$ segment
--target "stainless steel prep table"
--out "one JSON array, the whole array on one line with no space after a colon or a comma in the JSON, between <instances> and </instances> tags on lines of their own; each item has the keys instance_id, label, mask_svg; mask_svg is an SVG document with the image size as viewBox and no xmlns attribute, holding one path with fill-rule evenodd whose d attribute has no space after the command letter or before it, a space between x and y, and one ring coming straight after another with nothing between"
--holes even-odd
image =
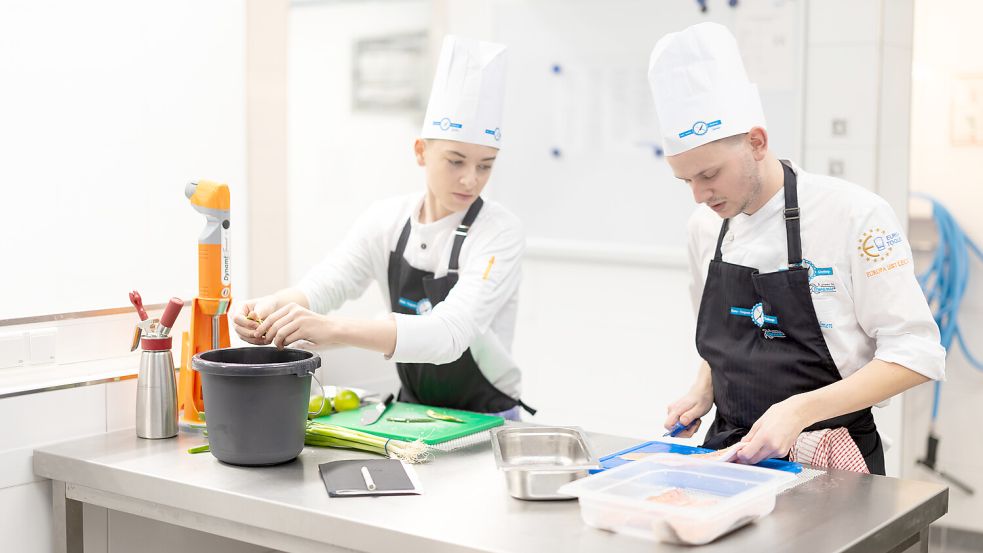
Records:
<instances>
[{"instance_id":1,"label":"stainless steel prep table","mask_svg":"<svg viewBox=\"0 0 983 553\"><path fill-rule=\"evenodd\" d=\"M288 552L363 551L384 553L494 552L498 553L694 551L684 548L632 539L584 526L576 501L524 502L509 497L488 443L438 457L434 462L416 466L425 495L377 498L328 498L316 467L321 462L369 455L337 449L307 448L296 461L275 467L246 468L223 465L209 454L188 455L187 448L203 444L203 437L182 432L176 439L142 440L131 429L38 448L34 455L34 469L37 475L52 479L56 551L81 552L83 502ZM779 496L775 512L762 520L698 550L702 552L735 551L854 552L863 551L927 551L928 525L947 512L948 489L937 484L832 471ZM592 445L600 455L626 448L638 440L591 434Z\"/></svg>"}]
</instances>

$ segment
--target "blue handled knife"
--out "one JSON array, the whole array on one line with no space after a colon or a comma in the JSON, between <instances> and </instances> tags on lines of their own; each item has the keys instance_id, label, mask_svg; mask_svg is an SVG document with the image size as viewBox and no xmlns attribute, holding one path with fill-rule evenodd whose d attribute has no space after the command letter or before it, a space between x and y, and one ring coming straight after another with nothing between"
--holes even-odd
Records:
<instances>
[{"instance_id":1,"label":"blue handled knife","mask_svg":"<svg viewBox=\"0 0 983 553\"><path fill-rule=\"evenodd\" d=\"M663 437L676 437L680 433L688 428L693 424L692 422L688 425L684 425L680 422L677 422L670 431L664 434Z\"/></svg>"}]
</instances>

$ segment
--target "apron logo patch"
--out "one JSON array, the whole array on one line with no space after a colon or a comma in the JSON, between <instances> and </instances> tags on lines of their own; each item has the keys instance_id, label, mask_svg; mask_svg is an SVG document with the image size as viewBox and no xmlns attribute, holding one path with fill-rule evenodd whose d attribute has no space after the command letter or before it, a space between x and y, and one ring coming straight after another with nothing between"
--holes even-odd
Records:
<instances>
[{"instance_id":1,"label":"apron logo patch","mask_svg":"<svg viewBox=\"0 0 983 553\"><path fill-rule=\"evenodd\" d=\"M833 276L833 267L819 267L809 259L803 258L801 265L808 270L808 277L810 292L817 295L827 293L834 293L838 290L833 282L813 282L818 277Z\"/></svg>"},{"instance_id":2,"label":"apron logo patch","mask_svg":"<svg viewBox=\"0 0 983 553\"><path fill-rule=\"evenodd\" d=\"M415 311L417 315L424 315L432 311L432 304L428 298L423 298L417 302L401 297L397 302L402 306Z\"/></svg>"},{"instance_id":3,"label":"apron logo patch","mask_svg":"<svg viewBox=\"0 0 983 553\"><path fill-rule=\"evenodd\" d=\"M893 246L900 244L903 240L899 232L889 233L880 227L876 227L863 233L857 241L857 247L858 255L869 262L877 262L887 259L893 251Z\"/></svg>"},{"instance_id":4,"label":"apron logo patch","mask_svg":"<svg viewBox=\"0 0 983 553\"><path fill-rule=\"evenodd\" d=\"M834 283L810 283L809 285L811 293L814 294L835 293L837 289Z\"/></svg>"},{"instance_id":5,"label":"apron logo patch","mask_svg":"<svg viewBox=\"0 0 983 553\"><path fill-rule=\"evenodd\" d=\"M762 331L764 338L768 339L785 338L787 337L782 331L773 329L764 329L763 327Z\"/></svg>"},{"instance_id":6,"label":"apron logo patch","mask_svg":"<svg viewBox=\"0 0 983 553\"><path fill-rule=\"evenodd\" d=\"M819 276L829 276L833 275L833 267L819 267L809 260L804 258L802 261L802 266L808 268L808 279L810 282Z\"/></svg>"},{"instance_id":7,"label":"apron logo patch","mask_svg":"<svg viewBox=\"0 0 983 553\"><path fill-rule=\"evenodd\" d=\"M745 308L733 307L730 308L730 315L749 317L755 325L762 328L765 324L778 325L778 317L764 314L763 303L758 303L749 309Z\"/></svg>"}]
</instances>

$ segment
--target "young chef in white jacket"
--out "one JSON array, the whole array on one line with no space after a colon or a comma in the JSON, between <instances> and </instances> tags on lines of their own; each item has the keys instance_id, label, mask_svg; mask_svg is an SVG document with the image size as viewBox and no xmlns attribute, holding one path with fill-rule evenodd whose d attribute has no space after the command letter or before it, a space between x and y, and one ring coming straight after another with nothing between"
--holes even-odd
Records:
<instances>
[{"instance_id":1,"label":"young chef in white jacket","mask_svg":"<svg viewBox=\"0 0 983 553\"><path fill-rule=\"evenodd\" d=\"M481 198L503 139L502 112L505 78L505 46L450 36L444 39L421 136L413 145L417 162L425 171L426 190L376 203L357 221L342 245L294 287L244 303L234 318L235 331L248 343L282 346L304 339L318 346L341 344L378 351L396 362L401 384L399 400L518 417L521 374L510 352L515 324L524 236L518 219L501 205ZM359 297L373 280L381 287L393 313L382 320L354 320L329 314L350 299Z\"/></svg>"},{"instance_id":2,"label":"young chef in white jacket","mask_svg":"<svg viewBox=\"0 0 983 553\"><path fill-rule=\"evenodd\" d=\"M668 161L676 177L690 186L698 206L688 224L692 298L698 312L696 344L703 361L693 388L669 407L665 426L688 425L682 436L691 436L714 404L717 411L704 445L717 450L737 443L737 460L750 463L791 454L793 460L866 472L884 474L883 450L870 407L925 381L944 378L944 353L938 329L914 275L911 250L896 214L882 198L850 182L808 173L772 154L757 88L748 81L734 37L721 24L705 23L662 37L651 54L649 76Z\"/></svg>"}]
</instances>

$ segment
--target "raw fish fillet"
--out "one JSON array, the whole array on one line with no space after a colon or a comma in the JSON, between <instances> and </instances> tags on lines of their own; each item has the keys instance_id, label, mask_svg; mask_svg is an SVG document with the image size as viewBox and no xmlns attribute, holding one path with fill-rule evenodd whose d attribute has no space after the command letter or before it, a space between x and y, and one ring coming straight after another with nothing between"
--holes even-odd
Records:
<instances>
[{"instance_id":1,"label":"raw fish fillet","mask_svg":"<svg viewBox=\"0 0 983 553\"><path fill-rule=\"evenodd\" d=\"M711 452L707 453L695 454L690 455L690 457L713 460L724 462L734 461L737 453L741 449L742 443L738 443L729 447Z\"/></svg>"},{"instance_id":2,"label":"raw fish fillet","mask_svg":"<svg viewBox=\"0 0 983 553\"><path fill-rule=\"evenodd\" d=\"M718 500L706 498L695 497L685 491L678 488L671 488L657 495L646 498L647 501L663 504L684 507L701 507L710 506L716 504Z\"/></svg>"},{"instance_id":3,"label":"raw fish fillet","mask_svg":"<svg viewBox=\"0 0 983 553\"><path fill-rule=\"evenodd\" d=\"M630 461L636 461L645 459L653 455L657 455L657 453L634 452L628 453L618 456L622 459Z\"/></svg>"}]
</instances>

